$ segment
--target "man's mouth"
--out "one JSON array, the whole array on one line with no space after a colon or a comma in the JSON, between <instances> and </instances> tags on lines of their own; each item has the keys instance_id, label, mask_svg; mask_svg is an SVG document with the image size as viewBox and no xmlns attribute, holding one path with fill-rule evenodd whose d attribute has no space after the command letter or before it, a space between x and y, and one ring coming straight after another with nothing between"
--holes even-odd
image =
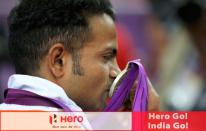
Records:
<instances>
[{"instance_id":1,"label":"man's mouth","mask_svg":"<svg viewBox=\"0 0 206 131\"><path fill-rule=\"evenodd\" d=\"M113 80L109 80L109 81L104 92L104 99L106 102L109 98L109 96L110 88L113 82Z\"/></svg>"}]
</instances>

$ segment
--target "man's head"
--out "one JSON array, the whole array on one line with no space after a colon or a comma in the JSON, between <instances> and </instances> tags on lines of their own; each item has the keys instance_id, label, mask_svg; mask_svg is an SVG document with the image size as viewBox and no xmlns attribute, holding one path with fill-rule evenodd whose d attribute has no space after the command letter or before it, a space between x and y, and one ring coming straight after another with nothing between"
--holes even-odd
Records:
<instances>
[{"instance_id":1,"label":"man's head","mask_svg":"<svg viewBox=\"0 0 206 131\"><path fill-rule=\"evenodd\" d=\"M72 98L76 103L86 110L92 110L103 109L108 89L112 81L116 76L119 70L116 61L116 53L117 49L116 44L116 34L114 22L114 15L111 4L108 0L22 0L19 5L12 10L9 19L9 27L10 31L9 40L9 46L10 54L13 60L17 73L39 76L54 82L64 88L68 96Z\"/></svg>"}]
</instances>

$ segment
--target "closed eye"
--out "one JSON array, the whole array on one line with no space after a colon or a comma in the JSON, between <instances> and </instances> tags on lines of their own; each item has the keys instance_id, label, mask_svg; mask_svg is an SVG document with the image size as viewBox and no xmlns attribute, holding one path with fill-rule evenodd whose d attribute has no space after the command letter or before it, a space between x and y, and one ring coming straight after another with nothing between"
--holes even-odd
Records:
<instances>
[{"instance_id":1,"label":"closed eye","mask_svg":"<svg viewBox=\"0 0 206 131\"><path fill-rule=\"evenodd\" d=\"M112 54L107 54L103 56L105 60L110 60L114 58L116 56Z\"/></svg>"},{"instance_id":2,"label":"closed eye","mask_svg":"<svg viewBox=\"0 0 206 131\"><path fill-rule=\"evenodd\" d=\"M103 58L106 60L111 60L116 57L117 52L116 48L110 48L112 49L108 49L103 55Z\"/></svg>"}]
</instances>

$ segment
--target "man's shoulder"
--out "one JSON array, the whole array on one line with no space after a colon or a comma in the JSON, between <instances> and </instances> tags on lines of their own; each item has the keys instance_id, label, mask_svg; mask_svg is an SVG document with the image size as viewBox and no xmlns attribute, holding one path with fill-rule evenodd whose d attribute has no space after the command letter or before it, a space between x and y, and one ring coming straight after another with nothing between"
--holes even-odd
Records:
<instances>
[{"instance_id":1,"label":"man's shoulder","mask_svg":"<svg viewBox=\"0 0 206 131\"><path fill-rule=\"evenodd\" d=\"M1 104L0 105L0 111L23 111L21 110L26 111L60 111L59 109L51 107L41 106L30 106L24 105L10 104L3 103Z\"/></svg>"}]
</instances>

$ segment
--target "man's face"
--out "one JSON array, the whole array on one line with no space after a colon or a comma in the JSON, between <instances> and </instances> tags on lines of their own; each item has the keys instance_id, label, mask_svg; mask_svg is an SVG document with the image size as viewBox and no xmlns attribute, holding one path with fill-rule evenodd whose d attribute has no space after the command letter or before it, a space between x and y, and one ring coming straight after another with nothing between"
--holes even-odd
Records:
<instances>
[{"instance_id":1,"label":"man's face","mask_svg":"<svg viewBox=\"0 0 206 131\"><path fill-rule=\"evenodd\" d=\"M102 110L105 106L109 88L110 88L111 84L119 72L120 71L116 61L117 41L114 21L108 15L105 14L97 16L91 17L89 20L92 37L92 39L83 46L83 48L79 50L79 63L82 71L82 75L76 75L72 72L71 63L67 70L68 74L66 75L65 82L66 88L64 88L69 97L75 101L83 110L91 111L96 110Z\"/></svg>"}]
</instances>

